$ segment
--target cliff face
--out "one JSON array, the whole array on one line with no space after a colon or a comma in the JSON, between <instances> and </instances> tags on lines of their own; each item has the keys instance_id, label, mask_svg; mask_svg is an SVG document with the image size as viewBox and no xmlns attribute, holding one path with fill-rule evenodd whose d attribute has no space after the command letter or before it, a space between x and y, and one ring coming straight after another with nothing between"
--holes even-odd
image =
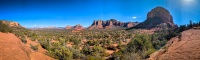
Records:
<instances>
[{"instance_id":1,"label":"cliff face","mask_svg":"<svg viewBox=\"0 0 200 60\"><path fill-rule=\"evenodd\" d=\"M126 22L121 22L114 19L112 19L105 21L100 20L96 21L96 19L91 26L90 25L89 29L105 29L118 28L116 27L120 28L118 27L125 28L129 28L134 26L138 24L138 22L128 22L124 23Z\"/></svg>"},{"instance_id":2,"label":"cliff face","mask_svg":"<svg viewBox=\"0 0 200 60\"><path fill-rule=\"evenodd\" d=\"M147 29L158 28L173 28L177 27L173 22L173 17L171 16L169 11L162 7L157 7L153 9L149 12L148 11L147 18L144 22L143 22L139 24L136 26L134 27L137 28Z\"/></svg>"}]
</instances>

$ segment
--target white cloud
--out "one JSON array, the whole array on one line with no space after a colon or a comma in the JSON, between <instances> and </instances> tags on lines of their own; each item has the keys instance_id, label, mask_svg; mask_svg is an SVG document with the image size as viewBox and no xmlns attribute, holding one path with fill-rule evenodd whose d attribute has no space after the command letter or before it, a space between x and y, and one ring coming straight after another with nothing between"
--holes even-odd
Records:
<instances>
[{"instance_id":1,"label":"white cloud","mask_svg":"<svg viewBox=\"0 0 200 60\"><path fill-rule=\"evenodd\" d=\"M134 16L131 18L135 19L138 17Z\"/></svg>"}]
</instances>

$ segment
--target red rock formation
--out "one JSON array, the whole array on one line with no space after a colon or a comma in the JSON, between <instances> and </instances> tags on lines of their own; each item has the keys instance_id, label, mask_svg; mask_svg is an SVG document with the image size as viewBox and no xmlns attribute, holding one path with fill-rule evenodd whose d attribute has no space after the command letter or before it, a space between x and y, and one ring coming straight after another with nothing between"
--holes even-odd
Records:
<instances>
[{"instance_id":1,"label":"red rock formation","mask_svg":"<svg viewBox=\"0 0 200 60\"><path fill-rule=\"evenodd\" d=\"M92 26L89 27L89 29L103 29L103 24L104 24L106 23L101 20L95 21L97 20L95 20L92 25Z\"/></svg>"},{"instance_id":2,"label":"red rock formation","mask_svg":"<svg viewBox=\"0 0 200 60\"><path fill-rule=\"evenodd\" d=\"M150 55L150 58L147 60L199 60L200 58L200 36L199 38L200 34L200 30L198 29L192 29L185 31L181 33L182 34L169 40L164 47L164 48L161 49L157 51Z\"/></svg>"},{"instance_id":3,"label":"red rock formation","mask_svg":"<svg viewBox=\"0 0 200 60\"><path fill-rule=\"evenodd\" d=\"M96 19L91 26L90 25L89 29L106 29L117 28L121 27L122 28L129 28L134 26L138 24L138 22L126 22L126 23L118 21L114 19L112 19L105 21L100 20L96 21Z\"/></svg>"},{"instance_id":4,"label":"red rock formation","mask_svg":"<svg viewBox=\"0 0 200 60\"><path fill-rule=\"evenodd\" d=\"M72 30L72 32L80 32L84 30L84 27L79 24L78 24L74 26L66 26L65 29L70 30Z\"/></svg>"},{"instance_id":5,"label":"red rock formation","mask_svg":"<svg viewBox=\"0 0 200 60\"><path fill-rule=\"evenodd\" d=\"M132 22L128 22L126 26L126 27L130 28L136 25L136 24Z\"/></svg>"},{"instance_id":6,"label":"red rock formation","mask_svg":"<svg viewBox=\"0 0 200 60\"><path fill-rule=\"evenodd\" d=\"M78 23L75 27L74 25L74 30L83 30L85 28L79 24Z\"/></svg>"},{"instance_id":7,"label":"red rock formation","mask_svg":"<svg viewBox=\"0 0 200 60\"><path fill-rule=\"evenodd\" d=\"M18 22L14 22L2 20L1 19L2 23L3 23L9 26L10 27L19 27L23 28Z\"/></svg>"},{"instance_id":8,"label":"red rock formation","mask_svg":"<svg viewBox=\"0 0 200 60\"><path fill-rule=\"evenodd\" d=\"M149 29L156 28L161 28L165 27L170 28L176 28L177 27L173 22L173 17L171 16L169 11L162 7L157 7L153 9L149 12L148 11L147 18L144 22L141 23L134 27L137 28Z\"/></svg>"},{"instance_id":9,"label":"red rock formation","mask_svg":"<svg viewBox=\"0 0 200 60\"><path fill-rule=\"evenodd\" d=\"M72 29L74 27L70 26L66 26L65 29Z\"/></svg>"}]
</instances>

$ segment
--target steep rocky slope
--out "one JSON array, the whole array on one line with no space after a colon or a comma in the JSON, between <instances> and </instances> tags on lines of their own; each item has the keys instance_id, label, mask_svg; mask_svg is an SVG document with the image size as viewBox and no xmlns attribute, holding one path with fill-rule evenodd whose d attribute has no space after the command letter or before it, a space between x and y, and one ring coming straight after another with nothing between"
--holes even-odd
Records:
<instances>
[{"instance_id":1,"label":"steep rocky slope","mask_svg":"<svg viewBox=\"0 0 200 60\"><path fill-rule=\"evenodd\" d=\"M200 58L200 30L198 29L191 29L186 31L185 31L181 33L182 34L178 36L173 38L167 42L168 43L164 46L165 47L157 51L150 55L150 56L149 60L199 60Z\"/></svg>"},{"instance_id":2,"label":"steep rocky slope","mask_svg":"<svg viewBox=\"0 0 200 60\"><path fill-rule=\"evenodd\" d=\"M96 19L91 26L90 25L89 29L106 29L119 28L129 28L134 26L138 24L138 22L121 22L114 19L112 19L105 21L100 20L96 21Z\"/></svg>"},{"instance_id":3,"label":"steep rocky slope","mask_svg":"<svg viewBox=\"0 0 200 60\"><path fill-rule=\"evenodd\" d=\"M143 22L134 27L135 28L149 29L156 28L173 28L177 27L173 22L173 18L170 13L169 11L162 7L158 7L160 6L157 7L153 9L149 12L148 11L147 18L144 22Z\"/></svg>"},{"instance_id":4,"label":"steep rocky slope","mask_svg":"<svg viewBox=\"0 0 200 60\"><path fill-rule=\"evenodd\" d=\"M21 43L21 42L17 37L10 33L1 33L0 31L0 49L1 47L0 52L0 60L30 60L30 58L29 54L30 50L29 51L27 47L26 49L26 46Z\"/></svg>"},{"instance_id":5,"label":"steep rocky slope","mask_svg":"<svg viewBox=\"0 0 200 60\"><path fill-rule=\"evenodd\" d=\"M23 44L20 39L15 36L14 34L10 33L4 33L0 32L0 60L52 60L54 59L50 57L45 55L45 54L40 51L45 51L43 50L42 50L41 46L39 46L39 50L37 51L35 51L31 50L30 45L31 44L29 40L28 40L27 44Z\"/></svg>"}]
</instances>

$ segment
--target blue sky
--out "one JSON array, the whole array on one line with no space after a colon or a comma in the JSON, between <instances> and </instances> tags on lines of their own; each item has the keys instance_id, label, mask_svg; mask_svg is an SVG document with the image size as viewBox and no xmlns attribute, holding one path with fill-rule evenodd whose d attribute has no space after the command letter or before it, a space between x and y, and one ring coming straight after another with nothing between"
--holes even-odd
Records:
<instances>
[{"instance_id":1,"label":"blue sky","mask_svg":"<svg viewBox=\"0 0 200 60\"><path fill-rule=\"evenodd\" d=\"M174 19L174 23L180 25L189 23L189 20L194 20L192 21L196 22L200 21L200 10L199 5L200 7L200 1L198 0L0 0L0 20L7 20L19 22L22 26L27 27L32 27L36 26L45 27L51 26L62 27L69 25L74 26L72 25L80 24L86 27L90 26L93 22L95 20L99 20L99 19L103 20L116 19L120 21L125 22L133 21L143 22L146 18L147 13L152 9L158 6L161 6L169 10Z\"/></svg>"}]
</instances>

